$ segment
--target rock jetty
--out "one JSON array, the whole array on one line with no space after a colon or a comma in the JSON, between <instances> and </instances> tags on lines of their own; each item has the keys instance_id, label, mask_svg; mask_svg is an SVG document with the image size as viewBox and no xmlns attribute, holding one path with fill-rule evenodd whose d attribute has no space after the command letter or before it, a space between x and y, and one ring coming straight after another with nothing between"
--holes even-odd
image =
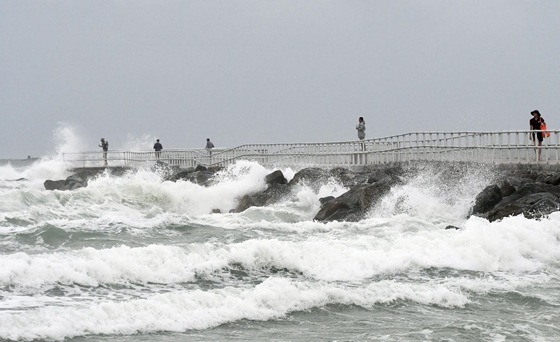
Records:
<instances>
[{"instance_id":1,"label":"rock jetty","mask_svg":"<svg viewBox=\"0 0 560 342\"><path fill-rule=\"evenodd\" d=\"M425 170L421 164L375 170L355 171L344 168L336 168L328 170L317 168L305 168L296 173L289 182L280 170L276 170L265 177L266 189L255 193L248 193L239 198L237 206L229 211L239 213L255 206L267 206L289 198L297 186L303 184L317 191L324 183L335 180L349 190L337 197L331 196L320 199L320 209L313 219L321 222L338 221L359 221L367 215L369 209L390 192L392 188L403 183L414 174ZM548 170L520 169L494 169L484 165L490 184L473 199L469 214L485 218L492 222L513 215L522 215L528 218L537 219L560 210L560 172ZM212 186L216 174L221 168L207 168L200 166L184 170L169 169L164 165L155 165L164 174L163 181L173 181L184 180L204 186ZM440 185L447 188L473 170L480 170L480 165L455 163L451 164L441 163L437 166L432 163L430 167L438 170L438 177L446 180ZM85 172L75 173L64 180L47 180L44 184L46 190L73 190L87 186L88 180L99 175L101 170ZM102 171L117 175L123 174L125 170L114 169Z\"/></svg>"}]
</instances>

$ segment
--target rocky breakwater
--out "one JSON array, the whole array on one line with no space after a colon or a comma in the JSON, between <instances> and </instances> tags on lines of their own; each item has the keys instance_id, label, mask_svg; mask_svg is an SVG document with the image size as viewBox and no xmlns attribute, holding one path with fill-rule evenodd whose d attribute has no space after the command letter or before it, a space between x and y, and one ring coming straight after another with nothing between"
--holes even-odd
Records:
<instances>
[{"instance_id":1,"label":"rocky breakwater","mask_svg":"<svg viewBox=\"0 0 560 342\"><path fill-rule=\"evenodd\" d=\"M471 212L472 215L483 217L492 222L510 216L522 215L528 218L533 218L538 219L560 210L560 174L559 172L527 170L529 171L518 170L516 171L503 171L499 174L495 183L488 186L476 197Z\"/></svg>"},{"instance_id":2,"label":"rocky breakwater","mask_svg":"<svg viewBox=\"0 0 560 342\"><path fill-rule=\"evenodd\" d=\"M60 190L64 191L75 190L80 188L87 187L89 180L96 177L101 174L107 172L112 175L121 176L127 171L123 168L99 168L86 171L82 171L75 173L71 175L65 179L61 180L47 180L43 183L46 190Z\"/></svg>"},{"instance_id":3,"label":"rocky breakwater","mask_svg":"<svg viewBox=\"0 0 560 342\"><path fill-rule=\"evenodd\" d=\"M234 212L241 212L252 206L266 206L288 197L295 186L302 182L316 189L330 179L339 182L350 190L337 197L330 196L320 199L321 207L313 219L322 222L335 221L358 221L366 217L368 211L397 185L402 185L421 171L426 173L426 169L417 165L404 169L400 167L374 171L356 172L341 168L326 170L311 168L300 170L289 183L278 170L268 175L266 181L268 187L264 191L243 196ZM486 166L463 164L441 164L433 168L432 176L448 190L453 192L453 184L462 184L466 173L485 168L480 175L490 180L490 184L473 199L469 216L474 215L494 221L513 215L522 215L528 218L540 218L560 210L560 173L542 170L534 171L503 169L495 169Z\"/></svg>"},{"instance_id":4,"label":"rocky breakwater","mask_svg":"<svg viewBox=\"0 0 560 342\"><path fill-rule=\"evenodd\" d=\"M466 175L482 168L488 168L483 173L490 184L473 199L470 214L494 221L513 215L523 215L528 218L539 218L560 210L560 172L537 170L492 169L486 166L463 164L429 165L428 171L421 165L357 172L343 168L336 168L328 170L317 168L305 168L296 173L289 182L279 169L265 176L266 189L259 192L246 194L240 198L236 207L229 211L239 213L251 207L271 205L280 201L292 199L295 189L303 183L317 192L323 184L333 181L341 184L349 190L337 197L329 196L320 199L321 206L314 219L322 222L335 221L358 221L366 217L368 211L396 186L405 183L417 174L422 172L434 178L435 183L453 192L454 184L460 184ZM205 186L211 186L214 182L215 175L221 168L206 168L202 166L179 171L160 165L155 167L163 176L163 181L174 181L182 180ZM48 180L43 184L47 190L73 190L87 186L87 181L105 171L117 176L126 173L124 169L110 169L75 173L64 180Z\"/></svg>"},{"instance_id":5,"label":"rocky breakwater","mask_svg":"<svg viewBox=\"0 0 560 342\"><path fill-rule=\"evenodd\" d=\"M347 193L339 198L329 197L320 199L324 206L315 219L323 221L336 220L358 220L362 218L369 206L384 195L395 183L399 182L398 174L401 169L392 169L383 171L365 172L358 173L344 168L336 168L328 170L317 168L305 168L296 173L289 182L280 170L276 170L265 176L266 188L262 191L245 194L240 198L236 207L231 209L231 213L240 213L251 207L259 207L271 205L283 200L290 200L294 194L293 190L304 184L317 192L323 184L333 180L350 189ZM221 168L207 168L200 166L194 169L188 169L165 177L164 181L174 181L182 180L205 186L210 186L215 182L214 177ZM213 213L220 213L216 208Z\"/></svg>"},{"instance_id":6,"label":"rocky breakwater","mask_svg":"<svg viewBox=\"0 0 560 342\"><path fill-rule=\"evenodd\" d=\"M253 206L266 206L287 198L292 194L292 190L303 183L316 191L328 181L335 181L350 189L342 195L336 198L332 196L321 198L321 208L314 219L320 221L331 221L335 220L346 221L357 221L363 218L369 208L386 194L393 186L401 181L399 175L403 171L399 168L388 169L383 171L361 172L357 173L347 169L339 168L328 170L317 168L307 168L301 170L294 175L293 179L288 182L279 169L266 176L265 180L267 187L264 191L243 196L238 205L232 212L241 212Z\"/></svg>"}]
</instances>

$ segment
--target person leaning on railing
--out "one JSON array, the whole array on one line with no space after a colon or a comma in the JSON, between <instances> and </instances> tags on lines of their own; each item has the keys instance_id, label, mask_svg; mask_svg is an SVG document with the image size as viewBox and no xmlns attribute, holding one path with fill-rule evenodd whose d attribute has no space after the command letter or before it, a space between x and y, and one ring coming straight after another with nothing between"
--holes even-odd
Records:
<instances>
[{"instance_id":1,"label":"person leaning on railing","mask_svg":"<svg viewBox=\"0 0 560 342\"><path fill-rule=\"evenodd\" d=\"M538 146L542 146L543 138L543 133L541 130L541 125L544 125L545 123L544 119L541 116L539 110L533 110L530 114L534 117L530 121L530 130L535 130L539 132L533 132L529 134L529 139L534 141L534 145L537 146L537 140L538 142ZM541 151L542 151L539 147L536 151L536 160L541 162Z\"/></svg>"}]
</instances>

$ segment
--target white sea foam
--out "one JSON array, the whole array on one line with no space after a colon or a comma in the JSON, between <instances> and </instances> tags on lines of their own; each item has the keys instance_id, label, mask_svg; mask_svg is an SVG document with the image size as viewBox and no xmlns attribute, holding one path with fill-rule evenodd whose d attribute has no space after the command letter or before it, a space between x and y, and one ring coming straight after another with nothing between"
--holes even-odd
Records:
<instances>
[{"instance_id":1,"label":"white sea foam","mask_svg":"<svg viewBox=\"0 0 560 342\"><path fill-rule=\"evenodd\" d=\"M225 245L218 243L195 244L187 248L154 245L146 247L132 248L125 246L100 250L89 248L71 252L63 252L31 255L19 253L0 256L0 284L36 287L57 283L96 286L100 284L145 283L172 283L192 281L195 274L201 276L219 271L230 264L239 264L248 269L258 269L272 267L292 270L310 278L322 281L364 281L376 276L401 273L432 268L447 268L483 272L537 272L550 267L558 267L560 260L560 214L540 221L529 220L522 217L512 217L501 222L489 223L485 220L474 218L467 222L465 228L458 231L443 230L435 227L420 231L401 230L398 226L388 227L378 226L381 222L370 221L363 224L371 226L371 232L363 232L357 240L355 234L347 234L337 229L296 239L283 240L275 239L251 239L243 242Z\"/></svg>"},{"instance_id":2,"label":"white sea foam","mask_svg":"<svg viewBox=\"0 0 560 342\"><path fill-rule=\"evenodd\" d=\"M362 287L351 287L274 278L270 278L252 288L243 289L230 287L207 291L195 290L153 295L146 299L139 299L122 302L110 302L104 301L97 303L41 307L20 312L0 311L0 337L7 339L59 339L90 334L121 334L146 333L160 331L181 331L193 329L204 329L242 319L267 320L283 316L291 312L305 310L330 304L356 305L370 307L378 303L389 303L396 300L408 300L426 304L439 305L447 307L461 306L469 301L465 295L441 285L433 286L426 284L409 284L392 281L382 281Z\"/></svg>"},{"instance_id":3,"label":"white sea foam","mask_svg":"<svg viewBox=\"0 0 560 342\"><path fill-rule=\"evenodd\" d=\"M427 219L437 222L450 222L462 221L467 217L477 194L481 192L493 179L492 173L482 168L471 170L462 174L455 172L448 168L437 168L437 166L426 166L421 171L415 172L401 184L394 186L388 195L384 197L382 201L372 208L370 213L370 217L389 217L400 214L405 214L412 217Z\"/></svg>"}]
</instances>

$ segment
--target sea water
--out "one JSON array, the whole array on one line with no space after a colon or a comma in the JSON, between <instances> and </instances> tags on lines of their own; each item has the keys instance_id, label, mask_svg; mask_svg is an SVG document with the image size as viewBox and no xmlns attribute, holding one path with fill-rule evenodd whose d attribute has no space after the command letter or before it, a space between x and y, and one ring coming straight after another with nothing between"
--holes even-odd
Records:
<instances>
[{"instance_id":1,"label":"sea water","mask_svg":"<svg viewBox=\"0 0 560 342\"><path fill-rule=\"evenodd\" d=\"M106 174L90 181L87 187L71 191L46 191L42 183L47 179L63 179L70 174L57 156L19 165L10 162L0 166L0 341L60 340L71 341L547 341L560 340L560 212L537 221L513 216L498 222L467 216L475 195L491 182L491 174L467 174L449 183L433 170L415 173L371 208L366 218L358 222L313 222L313 218L320 208L319 197L342 195L348 189L332 179L318 187L302 184L276 204L265 207L253 207L241 213L228 213L244 194L265 190L264 176L276 169L249 162L240 162L220 172L214 185L206 187L184 181L164 182L161 174L148 170L138 170L117 178ZM281 168L289 180L299 169ZM460 229L444 229L451 224Z\"/></svg>"}]
</instances>

